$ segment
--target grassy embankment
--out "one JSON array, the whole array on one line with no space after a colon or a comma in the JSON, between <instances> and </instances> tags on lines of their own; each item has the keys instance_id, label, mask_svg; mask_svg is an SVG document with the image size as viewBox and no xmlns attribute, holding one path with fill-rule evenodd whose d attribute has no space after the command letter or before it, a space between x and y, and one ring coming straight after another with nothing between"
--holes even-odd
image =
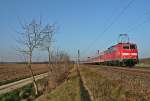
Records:
<instances>
[{"instance_id":1,"label":"grassy embankment","mask_svg":"<svg viewBox=\"0 0 150 101\"><path fill-rule=\"evenodd\" d=\"M83 85L78 72L77 72L75 68L71 71L71 72L69 76L68 80L67 80L62 84L59 86L54 90L48 94L46 94L37 99L37 101L90 101L89 98L89 96Z\"/></svg>"},{"instance_id":2,"label":"grassy embankment","mask_svg":"<svg viewBox=\"0 0 150 101\"><path fill-rule=\"evenodd\" d=\"M88 68L85 68L85 66L82 66L82 68L80 68L81 73L85 86L87 86L88 90L89 90L90 94L92 97L93 101L149 101L149 95L150 93L144 90L143 90L142 86L144 85L139 86L139 82L136 79L137 79L135 76L135 80L134 78L132 78L128 75L126 75L122 73L122 75L117 74L117 72L115 73L116 77L114 78L121 78L119 79L113 79L112 77L114 73L111 74L111 72L103 71L103 70L99 72L94 69L92 70ZM122 78L118 76L126 76L130 79L133 81L129 80L129 82L126 78ZM137 81L133 83L134 80ZM130 88L134 88L132 89L130 89ZM105 73L102 73L103 72Z\"/></svg>"},{"instance_id":3,"label":"grassy embankment","mask_svg":"<svg viewBox=\"0 0 150 101\"><path fill-rule=\"evenodd\" d=\"M34 93L33 86L32 84L29 84L23 87L8 93L1 95L0 96L0 101L21 101L19 100L24 99L28 100L30 96L31 97L34 97Z\"/></svg>"},{"instance_id":4,"label":"grassy embankment","mask_svg":"<svg viewBox=\"0 0 150 101\"><path fill-rule=\"evenodd\" d=\"M19 101L23 100L28 101L34 100L37 96L35 96L34 88L32 83L31 83L29 84L28 84L18 89L12 91L5 94L0 95L0 101ZM45 83L47 82L48 78L44 78L37 81L37 82L39 90L39 96L44 93L45 89Z\"/></svg>"}]
</instances>

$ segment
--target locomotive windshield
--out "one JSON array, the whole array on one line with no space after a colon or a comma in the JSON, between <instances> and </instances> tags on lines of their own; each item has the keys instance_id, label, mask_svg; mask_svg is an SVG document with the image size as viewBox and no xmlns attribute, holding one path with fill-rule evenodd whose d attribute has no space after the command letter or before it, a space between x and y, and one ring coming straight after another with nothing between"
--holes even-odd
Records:
<instances>
[{"instance_id":1,"label":"locomotive windshield","mask_svg":"<svg viewBox=\"0 0 150 101\"><path fill-rule=\"evenodd\" d=\"M136 49L136 45L132 44L131 45L127 45L123 46L123 49Z\"/></svg>"},{"instance_id":2,"label":"locomotive windshield","mask_svg":"<svg viewBox=\"0 0 150 101\"><path fill-rule=\"evenodd\" d=\"M123 46L123 49L129 49L129 46Z\"/></svg>"},{"instance_id":3,"label":"locomotive windshield","mask_svg":"<svg viewBox=\"0 0 150 101\"><path fill-rule=\"evenodd\" d=\"M136 45L130 45L130 49L136 49Z\"/></svg>"}]
</instances>

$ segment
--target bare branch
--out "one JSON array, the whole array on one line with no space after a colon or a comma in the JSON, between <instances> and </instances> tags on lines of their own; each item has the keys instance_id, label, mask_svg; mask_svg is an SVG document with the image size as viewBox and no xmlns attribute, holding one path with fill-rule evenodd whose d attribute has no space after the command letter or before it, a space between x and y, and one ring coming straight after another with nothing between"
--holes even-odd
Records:
<instances>
[{"instance_id":1,"label":"bare branch","mask_svg":"<svg viewBox=\"0 0 150 101\"><path fill-rule=\"evenodd\" d=\"M35 95L38 95L38 87L36 83L33 71L31 67L33 66L31 66L32 62L32 56L33 52L35 49L35 48L39 47L39 46L41 42L41 36L43 32L43 28L40 21L40 23L39 23L34 20L32 20L32 22L28 24L27 23L23 25L24 24L21 24L22 30L23 31L19 34L23 37L18 41L17 42L23 47L25 48L21 48L18 50L16 50L24 55L26 54L28 59L27 58L28 62L28 67L32 76L33 80L33 82L35 90Z\"/></svg>"}]
</instances>

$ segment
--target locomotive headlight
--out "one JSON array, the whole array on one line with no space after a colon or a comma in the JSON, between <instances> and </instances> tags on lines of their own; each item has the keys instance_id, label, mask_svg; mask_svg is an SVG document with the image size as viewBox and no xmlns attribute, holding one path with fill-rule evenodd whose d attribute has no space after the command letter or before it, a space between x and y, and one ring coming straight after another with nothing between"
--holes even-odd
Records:
<instances>
[{"instance_id":1,"label":"locomotive headlight","mask_svg":"<svg viewBox=\"0 0 150 101\"><path fill-rule=\"evenodd\" d=\"M131 55L137 56L137 53L131 53Z\"/></svg>"},{"instance_id":2,"label":"locomotive headlight","mask_svg":"<svg viewBox=\"0 0 150 101\"><path fill-rule=\"evenodd\" d=\"M122 55L131 55L128 53L122 53Z\"/></svg>"},{"instance_id":3,"label":"locomotive headlight","mask_svg":"<svg viewBox=\"0 0 150 101\"><path fill-rule=\"evenodd\" d=\"M137 56L137 53L122 53L123 56L132 55L133 56Z\"/></svg>"}]
</instances>

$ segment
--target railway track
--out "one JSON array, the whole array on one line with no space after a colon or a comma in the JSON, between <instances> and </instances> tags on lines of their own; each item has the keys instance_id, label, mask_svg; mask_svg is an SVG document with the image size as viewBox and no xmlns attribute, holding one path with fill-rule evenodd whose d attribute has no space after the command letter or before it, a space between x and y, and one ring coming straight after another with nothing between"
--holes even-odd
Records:
<instances>
[{"instance_id":1,"label":"railway track","mask_svg":"<svg viewBox=\"0 0 150 101\"><path fill-rule=\"evenodd\" d=\"M25 79L24 79L11 83L0 86L0 95L10 92L14 90L22 87L28 84L32 83L32 77L30 77ZM35 77L36 80L39 80L48 76L48 73L42 73L44 74L40 74L36 76Z\"/></svg>"},{"instance_id":2,"label":"railway track","mask_svg":"<svg viewBox=\"0 0 150 101\"><path fill-rule=\"evenodd\" d=\"M118 71L123 72L127 72L141 74L149 74L150 76L150 67L149 70L147 66L147 68L139 67L132 67L134 68L126 67L118 67L112 66L98 65L87 65L87 67L90 67L94 68L98 70L99 68L99 70L104 69L112 70L118 72Z\"/></svg>"},{"instance_id":3,"label":"railway track","mask_svg":"<svg viewBox=\"0 0 150 101\"><path fill-rule=\"evenodd\" d=\"M116 67L112 67L114 68L111 68L111 70L116 71L128 73L136 75L150 75L150 70L145 69L147 70L142 69L132 68Z\"/></svg>"}]
</instances>

